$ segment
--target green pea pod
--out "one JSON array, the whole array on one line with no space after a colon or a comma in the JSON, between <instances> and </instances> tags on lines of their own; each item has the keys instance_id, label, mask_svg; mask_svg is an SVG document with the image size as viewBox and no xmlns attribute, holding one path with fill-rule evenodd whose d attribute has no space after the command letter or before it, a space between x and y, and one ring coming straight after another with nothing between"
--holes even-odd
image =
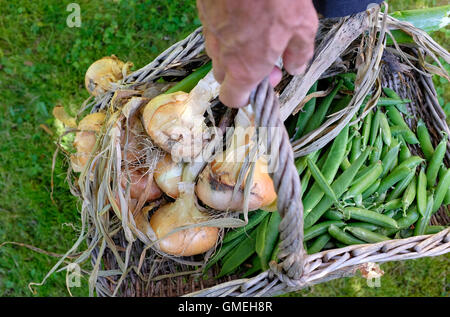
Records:
<instances>
[{"instance_id":1,"label":"green pea pod","mask_svg":"<svg viewBox=\"0 0 450 317\"><path fill-rule=\"evenodd\" d=\"M381 154L381 160L383 160L386 156L386 155L390 149L385 143L383 146L383 148Z\"/></svg>"},{"instance_id":2,"label":"green pea pod","mask_svg":"<svg viewBox=\"0 0 450 317\"><path fill-rule=\"evenodd\" d=\"M443 204L445 205L449 205L450 203L450 185L449 187L446 194Z\"/></svg>"},{"instance_id":3,"label":"green pea pod","mask_svg":"<svg viewBox=\"0 0 450 317\"><path fill-rule=\"evenodd\" d=\"M384 204L379 208L384 212L385 212L398 209L402 207L402 200L398 198L396 199L391 200Z\"/></svg>"},{"instance_id":4,"label":"green pea pod","mask_svg":"<svg viewBox=\"0 0 450 317\"><path fill-rule=\"evenodd\" d=\"M374 224L379 226L398 229L398 225L395 220L389 217L374 211L367 209L363 208L351 207L346 207L343 212L345 216L349 217L350 219L354 219Z\"/></svg>"},{"instance_id":5,"label":"green pea pod","mask_svg":"<svg viewBox=\"0 0 450 317\"><path fill-rule=\"evenodd\" d=\"M312 254L320 252L326 245L329 241L330 241L331 237L328 233L324 233L315 239L312 245L307 249L307 253L310 254Z\"/></svg>"},{"instance_id":6,"label":"green pea pod","mask_svg":"<svg viewBox=\"0 0 450 317\"><path fill-rule=\"evenodd\" d=\"M345 171L347 169L351 166L351 164L347 157L345 158L344 158L340 165L340 167L343 168L341 169Z\"/></svg>"},{"instance_id":7,"label":"green pea pod","mask_svg":"<svg viewBox=\"0 0 450 317\"><path fill-rule=\"evenodd\" d=\"M406 216L399 218L397 221L398 228L383 228L376 231L386 236L390 236L395 233L402 229L404 229L408 228L416 222L419 218L419 213L418 213L416 208L411 208L406 214Z\"/></svg>"},{"instance_id":8,"label":"green pea pod","mask_svg":"<svg viewBox=\"0 0 450 317\"><path fill-rule=\"evenodd\" d=\"M345 151L345 145L347 144L349 129L348 125L343 128L336 138L334 140L331 146L330 151L324 164L322 168L322 173L327 182L330 183L332 182L338 170L342 160L344 159ZM324 195L324 191L320 188L319 184L314 184L311 189L303 199L304 214L307 214L317 205Z\"/></svg>"},{"instance_id":9,"label":"green pea pod","mask_svg":"<svg viewBox=\"0 0 450 317\"><path fill-rule=\"evenodd\" d=\"M376 182L378 178L381 174L383 170L382 165L380 161L377 162L379 163L374 164L373 168L371 168L369 172L362 177L359 181L350 187L350 188L344 197L344 200L350 198L351 198L363 193L365 191L374 183Z\"/></svg>"},{"instance_id":10,"label":"green pea pod","mask_svg":"<svg viewBox=\"0 0 450 317\"><path fill-rule=\"evenodd\" d=\"M340 212L336 210L330 209L326 211L323 216L324 218L330 220L339 221L344 219L344 215Z\"/></svg>"},{"instance_id":11,"label":"green pea pod","mask_svg":"<svg viewBox=\"0 0 450 317\"><path fill-rule=\"evenodd\" d=\"M337 93L341 88L343 84L342 80L341 79L331 93L324 98L320 105L315 111L306 125L304 134L306 134L316 129L321 125L330 106L332 102L332 101Z\"/></svg>"},{"instance_id":12,"label":"green pea pod","mask_svg":"<svg viewBox=\"0 0 450 317\"><path fill-rule=\"evenodd\" d=\"M440 204L446 205L450 204L450 185L449 187L444 198L443 202ZM444 176L447 171L447 168L443 166L443 167L440 168L439 174L439 178L440 180L445 177Z\"/></svg>"},{"instance_id":13,"label":"green pea pod","mask_svg":"<svg viewBox=\"0 0 450 317\"><path fill-rule=\"evenodd\" d=\"M318 159L319 156L321 151L319 150L317 150L305 156L298 158L295 160L295 164L297 169L298 175L301 175L303 172L307 167L307 157L311 158L314 162Z\"/></svg>"},{"instance_id":14,"label":"green pea pod","mask_svg":"<svg viewBox=\"0 0 450 317\"><path fill-rule=\"evenodd\" d=\"M400 229L404 229L409 227L417 221L420 215L418 213L416 208L412 208L405 214L407 215L403 217L396 221Z\"/></svg>"},{"instance_id":15,"label":"green pea pod","mask_svg":"<svg viewBox=\"0 0 450 317\"><path fill-rule=\"evenodd\" d=\"M165 94L173 93L176 92L180 91L189 92L193 89L202 78L206 76L208 72L212 69L212 64L213 63L209 62L208 63L202 66L189 75L187 76L182 80L166 91Z\"/></svg>"},{"instance_id":16,"label":"green pea pod","mask_svg":"<svg viewBox=\"0 0 450 317\"><path fill-rule=\"evenodd\" d=\"M262 255L266 242L266 238L268 227L267 229L269 220L272 216L270 215L264 218L264 219L258 226L255 230L257 231L256 236L255 246L255 250L258 255Z\"/></svg>"},{"instance_id":17,"label":"green pea pod","mask_svg":"<svg viewBox=\"0 0 450 317\"><path fill-rule=\"evenodd\" d=\"M429 162L426 172L427 182L427 186L430 188L434 186L436 181L437 176L440 168L443 162L444 157L446 152L447 144L447 136L445 136L441 142L438 145L435 150L433 155Z\"/></svg>"},{"instance_id":18,"label":"green pea pod","mask_svg":"<svg viewBox=\"0 0 450 317\"><path fill-rule=\"evenodd\" d=\"M267 270L269 268L268 264L270 260L272 254L276 246L276 243L278 239L279 233L279 227L281 220L281 218L278 212L274 212L270 214L270 218L267 224L267 227L265 235L264 244L263 248L260 248L260 250L256 250L260 258L261 263L263 270Z\"/></svg>"},{"instance_id":19,"label":"green pea pod","mask_svg":"<svg viewBox=\"0 0 450 317\"><path fill-rule=\"evenodd\" d=\"M414 231L414 235L416 236L425 234L426 228L427 227L429 223L431 218L434 201L434 199L433 194L430 194L427 198L427 203L426 207L425 212L418 220L415 226Z\"/></svg>"},{"instance_id":20,"label":"green pea pod","mask_svg":"<svg viewBox=\"0 0 450 317\"><path fill-rule=\"evenodd\" d=\"M433 155L434 151L434 150L428 130L426 126L426 125L422 119L421 118L418 122L416 132L417 130L417 136L423 153L428 162L429 161L430 161Z\"/></svg>"},{"instance_id":21,"label":"green pea pod","mask_svg":"<svg viewBox=\"0 0 450 317\"><path fill-rule=\"evenodd\" d=\"M370 231L374 231L380 228L379 226L370 223L364 222L352 222L347 224L347 227L358 227L363 228Z\"/></svg>"},{"instance_id":22,"label":"green pea pod","mask_svg":"<svg viewBox=\"0 0 450 317\"><path fill-rule=\"evenodd\" d=\"M447 168L446 167L442 165L439 170L438 175L439 179L442 179L444 176L447 170Z\"/></svg>"},{"instance_id":23,"label":"green pea pod","mask_svg":"<svg viewBox=\"0 0 450 317\"><path fill-rule=\"evenodd\" d=\"M396 136L400 135L405 139L406 143L414 145L414 144L418 144L419 142L417 138L413 132L406 126L395 125L390 128L392 136Z\"/></svg>"},{"instance_id":24,"label":"green pea pod","mask_svg":"<svg viewBox=\"0 0 450 317\"><path fill-rule=\"evenodd\" d=\"M298 116L296 127L296 131L293 138L294 141L301 137L305 128L307 124L314 112L316 107L316 98L313 98L307 102ZM318 81L316 81L310 89L308 93L309 94L314 93L317 89L317 87Z\"/></svg>"},{"instance_id":25,"label":"green pea pod","mask_svg":"<svg viewBox=\"0 0 450 317\"><path fill-rule=\"evenodd\" d=\"M322 222L304 230L304 242L308 241L318 236L327 232L330 225L334 225L340 227L344 227L345 223L341 221L324 221Z\"/></svg>"},{"instance_id":26,"label":"green pea pod","mask_svg":"<svg viewBox=\"0 0 450 317\"><path fill-rule=\"evenodd\" d=\"M406 212L411 204L413 203L416 196L417 183L415 175L412 180L409 185L408 185L402 198L402 204L403 214L406 215Z\"/></svg>"},{"instance_id":27,"label":"green pea pod","mask_svg":"<svg viewBox=\"0 0 450 317\"><path fill-rule=\"evenodd\" d=\"M355 89L355 85L354 83L356 79L356 73L345 73L343 74L339 74L338 77L342 79L346 88L353 91Z\"/></svg>"},{"instance_id":28,"label":"green pea pod","mask_svg":"<svg viewBox=\"0 0 450 317\"><path fill-rule=\"evenodd\" d=\"M271 213L269 212L264 211L260 210L259 210L252 212L249 218L247 225L244 226L228 232L225 236L222 242L225 244L242 235L244 235L257 225L266 217Z\"/></svg>"},{"instance_id":29,"label":"green pea pod","mask_svg":"<svg viewBox=\"0 0 450 317\"><path fill-rule=\"evenodd\" d=\"M402 136L398 136L399 140L400 140L401 146L399 154L399 161L400 163L411 157L411 153L407 145L406 146L406 142Z\"/></svg>"},{"instance_id":30,"label":"green pea pod","mask_svg":"<svg viewBox=\"0 0 450 317\"><path fill-rule=\"evenodd\" d=\"M310 169L307 169L305 173L301 179L302 195L303 196L308 188L310 177L311 179L311 173Z\"/></svg>"},{"instance_id":31,"label":"green pea pod","mask_svg":"<svg viewBox=\"0 0 450 317\"><path fill-rule=\"evenodd\" d=\"M394 147L398 145L400 145L399 139L396 137L392 137L391 140L391 144L388 148L389 150Z\"/></svg>"},{"instance_id":32,"label":"green pea pod","mask_svg":"<svg viewBox=\"0 0 450 317\"><path fill-rule=\"evenodd\" d=\"M397 166L387 177L383 178L377 191L378 195L384 194L387 190L398 182L406 177L407 177L409 173L410 175L411 169L405 166Z\"/></svg>"},{"instance_id":33,"label":"green pea pod","mask_svg":"<svg viewBox=\"0 0 450 317\"><path fill-rule=\"evenodd\" d=\"M321 156L319 160L318 159L317 164L313 159L313 161L317 166L320 169L322 169L326 160L327 160L330 152L331 148L328 148L324 154L322 155Z\"/></svg>"},{"instance_id":34,"label":"green pea pod","mask_svg":"<svg viewBox=\"0 0 450 317\"><path fill-rule=\"evenodd\" d=\"M397 183L392 191L391 190L389 194L388 193L387 200L392 200L400 197L406 189L411 182L415 176L415 174L416 168L414 167L408 175L408 176L401 180Z\"/></svg>"},{"instance_id":35,"label":"green pea pod","mask_svg":"<svg viewBox=\"0 0 450 317\"><path fill-rule=\"evenodd\" d=\"M230 253L235 247L245 239L248 237L245 235L241 235L227 243L223 243L219 251L213 256L209 259L206 265L203 270L203 272L207 272L210 268L220 260Z\"/></svg>"},{"instance_id":36,"label":"green pea pod","mask_svg":"<svg viewBox=\"0 0 450 317\"><path fill-rule=\"evenodd\" d=\"M374 147L372 152L370 156L369 163L372 164L373 164L380 160L383 146L382 136L380 135L379 134L376 138Z\"/></svg>"},{"instance_id":37,"label":"green pea pod","mask_svg":"<svg viewBox=\"0 0 450 317\"><path fill-rule=\"evenodd\" d=\"M362 139L361 150L364 151L369 143L370 134L372 122L373 115L373 111L370 111L366 116L364 119L362 134Z\"/></svg>"},{"instance_id":38,"label":"green pea pod","mask_svg":"<svg viewBox=\"0 0 450 317\"><path fill-rule=\"evenodd\" d=\"M341 206L336 195L319 169L310 159L307 159L307 163L310 171L316 182L324 192L326 195L330 197L337 206Z\"/></svg>"},{"instance_id":39,"label":"green pea pod","mask_svg":"<svg viewBox=\"0 0 450 317\"><path fill-rule=\"evenodd\" d=\"M417 188L416 192L417 198L416 196L417 202L417 208L422 217L423 215L424 217L425 213L427 204L427 192L426 194L427 182L426 175L423 168L422 168L419 173L417 184Z\"/></svg>"},{"instance_id":40,"label":"green pea pod","mask_svg":"<svg viewBox=\"0 0 450 317\"><path fill-rule=\"evenodd\" d=\"M394 166L395 161L398 156L398 154L400 147L400 143L389 150L383 158L382 161L382 169L381 178L382 178L387 175L387 174L395 165Z\"/></svg>"},{"instance_id":41,"label":"green pea pod","mask_svg":"<svg viewBox=\"0 0 450 317\"><path fill-rule=\"evenodd\" d=\"M411 169L412 169L424 162L424 161L425 160L418 156L411 156L399 164L396 168L407 167Z\"/></svg>"},{"instance_id":42,"label":"green pea pod","mask_svg":"<svg viewBox=\"0 0 450 317\"><path fill-rule=\"evenodd\" d=\"M367 190L362 193L362 197L364 201L366 199L375 193L378 189L381 183L381 179L379 179L371 185Z\"/></svg>"},{"instance_id":43,"label":"green pea pod","mask_svg":"<svg viewBox=\"0 0 450 317\"><path fill-rule=\"evenodd\" d=\"M278 238L278 240L275 245L275 247L273 251L271 256L270 261L274 261L277 262L277 259L279 251L280 240Z\"/></svg>"},{"instance_id":44,"label":"green pea pod","mask_svg":"<svg viewBox=\"0 0 450 317\"><path fill-rule=\"evenodd\" d=\"M371 127L370 134L369 144L374 147L376 139L379 133L380 123L381 110L379 109L378 109L374 116Z\"/></svg>"},{"instance_id":45,"label":"green pea pod","mask_svg":"<svg viewBox=\"0 0 450 317\"><path fill-rule=\"evenodd\" d=\"M380 97L378 100L377 105L380 106L397 106L401 104L409 103L412 101L409 99L402 99L386 98Z\"/></svg>"},{"instance_id":46,"label":"green pea pod","mask_svg":"<svg viewBox=\"0 0 450 317\"><path fill-rule=\"evenodd\" d=\"M399 209L395 209L393 210L389 210L384 213L384 215L390 218L393 218L395 221L394 217L398 214L399 214Z\"/></svg>"},{"instance_id":47,"label":"green pea pod","mask_svg":"<svg viewBox=\"0 0 450 317\"><path fill-rule=\"evenodd\" d=\"M383 88L384 91L386 96L392 99L400 101L397 103L391 102L393 103L389 104L389 100L386 102L384 102L385 107L386 106L390 106L395 105L396 108L400 111L405 114L408 114L407 109L405 105L405 103L409 103L412 101L408 99L404 99L402 100L400 96L393 90L387 87Z\"/></svg>"},{"instance_id":48,"label":"green pea pod","mask_svg":"<svg viewBox=\"0 0 450 317\"><path fill-rule=\"evenodd\" d=\"M348 169L343 172L332 184L331 187L335 193L336 197L340 198L342 194L346 191L348 186L350 185L361 166L363 165L369 154L370 150L368 147ZM325 195L313 210L308 214L304 218L304 229L308 228L315 224L319 219L333 204L333 200L329 197Z\"/></svg>"},{"instance_id":49,"label":"green pea pod","mask_svg":"<svg viewBox=\"0 0 450 317\"><path fill-rule=\"evenodd\" d=\"M254 257L253 255L252 261L251 268L246 271L242 276L242 278L245 278L251 276L260 271L263 269L259 258L256 254Z\"/></svg>"},{"instance_id":50,"label":"green pea pod","mask_svg":"<svg viewBox=\"0 0 450 317\"><path fill-rule=\"evenodd\" d=\"M378 233L371 231L361 227L354 227L348 226L343 229L344 232L348 231L357 238L369 243L375 243L389 240L391 239L387 237Z\"/></svg>"},{"instance_id":51,"label":"green pea pod","mask_svg":"<svg viewBox=\"0 0 450 317\"><path fill-rule=\"evenodd\" d=\"M306 157L304 156L299 158L298 158L294 161L297 171L298 175L301 175L303 171L304 171L307 166L306 161Z\"/></svg>"},{"instance_id":52,"label":"green pea pod","mask_svg":"<svg viewBox=\"0 0 450 317\"><path fill-rule=\"evenodd\" d=\"M432 213L434 213L439 209L443 202L446 196L450 186L450 169L447 169L445 173L441 179L440 179L436 189L435 194L434 204L432 209Z\"/></svg>"},{"instance_id":53,"label":"green pea pod","mask_svg":"<svg viewBox=\"0 0 450 317\"><path fill-rule=\"evenodd\" d=\"M361 152L361 142L362 140L360 136L358 135L356 135L352 142L352 146L350 154L350 163L353 163L360 154Z\"/></svg>"},{"instance_id":54,"label":"green pea pod","mask_svg":"<svg viewBox=\"0 0 450 317\"><path fill-rule=\"evenodd\" d=\"M383 142L388 146L390 146L392 137L389 125L387 118L385 114L381 112L380 115L380 125L382 134Z\"/></svg>"},{"instance_id":55,"label":"green pea pod","mask_svg":"<svg viewBox=\"0 0 450 317\"><path fill-rule=\"evenodd\" d=\"M334 238L340 242L345 244L346 245L366 244L365 243L365 242L354 237L346 233L335 225L331 225L328 229L328 233Z\"/></svg>"},{"instance_id":56,"label":"green pea pod","mask_svg":"<svg viewBox=\"0 0 450 317\"><path fill-rule=\"evenodd\" d=\"M400 100L401 98L394 90L388 87L383 87L382 89L386 96L392 99L395 99Z\"/></svg>"},{"instance_id":57,"label":"green pea pod","mask_svg":"<svg viewBox=\"0 0 450 317\"><path fill-rule=\"evenodd\" d=\"M235 270L251 256L255 253L255 243L257 230L253 230L250 235L247 239L245 239L232 250L231 249L231 253L224 262L222 266L221 270L216 278L219 278L232 272Z\"/></svg>"},{"instance_id":58,"label":"green pea pod","mask_svg":"<svg viewBox=\"0 0 450 317\"><path fill-rule=\"evenodd\" d=\"M352 187L355 183L356 183L362 180L367 174L369 172L376 166L378 162L367 166L363 164L363 165L355 177L355 178L351 184Z\"/></svg>"},{"instance_id":59,"label":"green pea pod","mask_svg":"<svg viewBox=\"0 0 450 317\"><path fill-rule=\"evenodd\" d=\"M389 119L393 124L394 125L404 127L408 129L409 129L408 125L407 125L398 109L394 107L389 107L386 109L386 113Z\"/></svg>"},{"instance_id":60,"label":"green pea pod","mask_svg":"<svg viewBox=\"0 0 450 317\"><path fill-rule=\"evenodd\" d=\"M434 234L438 233L446 228L445 226L434 225L430 225L426 227L425 234Z\"/></svg>"},{"instance_id":61,"label":"green pea pod","mask_svg":"<svg viewBox=\"0 0 450 317\"><path fill-rule=\"evenodd\" d=\"M347 107L352 98L352 96L350 95L345 95L343 98L336 100L333 101L331 108L329 112L331 114L335 113L342 110Z\"/></svg>"}]
</instances>

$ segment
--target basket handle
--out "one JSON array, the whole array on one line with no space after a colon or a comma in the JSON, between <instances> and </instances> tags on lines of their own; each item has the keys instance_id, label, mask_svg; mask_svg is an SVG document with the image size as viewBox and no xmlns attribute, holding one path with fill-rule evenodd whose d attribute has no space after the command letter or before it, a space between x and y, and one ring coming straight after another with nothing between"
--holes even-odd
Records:
<instances>
[{"instance_id":1,"label":"basket handle","mask_svg":"<svg viewBox=\"0 0 450 317\"><path fill-rule=\"evenodd\" d=\"M303 244L303 205L301 199L301 183L295 166L293 150L286 130L280 115L280 106L278 97L269 83L269 79L265 78L255 89L250 96L250 102L255 113L255 123L258 133L259 127L268 128L268 136L265 141L270 156L269 161L270 173L277 196L277 209L282 219L279 227L280 237L280 241L278 257L280 260L280 264L271 263L271 270L282 279L286 278L297 280L301 277L303 270L305 256L305 252Z\"/></svg>"}]
</instances>

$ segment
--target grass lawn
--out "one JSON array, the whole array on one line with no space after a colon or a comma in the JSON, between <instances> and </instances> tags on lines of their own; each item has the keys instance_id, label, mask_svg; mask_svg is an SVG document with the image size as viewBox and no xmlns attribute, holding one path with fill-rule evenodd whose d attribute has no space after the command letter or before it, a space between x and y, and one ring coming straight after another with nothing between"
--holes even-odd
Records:
<instances>
[{"instance_id":1,"label":"grass lawn","mask_svg":"<svg viewBox=\"0 0 450 317\"><path fill-rule=\"evenodd\" d=\"M184 37L200 25L196 13L195 0L166 1L162 0L140 1L122 1L118 0L98 1L78 0L81 10L81 28L69 28L66 23L67 15L66 6L73 1L40 0L32 1L16 1L0 0L0 227L0 242L13 241L32 245L48 251L60 254L68 250L76 239L80 228L79 217L79 204L69 192L64 172L68 165L60 156L55 165L53 202L50 197L52 158L55 149L54 138L48 131L57 132L50 112L55 105L63 105L73 114L88 96L84 86L84 73L92 62L104 56L114 54L124 61L133 61L136 70L148 63L161 51ZM381 288L369 288L361 277L346 278L316 286L288 296L449 296L448 274L450 256L439 257L384 264L380 267L387 273L381 278ZM28 287L28 283L41 281L57 259L51 256L38 253L23 247L8 244L0 247L0 296L67 296L64 273L55 274L32 293ZM396 1L390 1L392 9L403 9L442 4L447 1ZM73 296L87 296L87 280L83 279L82 288L71 288ZM442 105L448 104L448 89L438 82ZM439 42L444 43L448 34L448 30L437 35Z\"/></svg>"}]
</instances>

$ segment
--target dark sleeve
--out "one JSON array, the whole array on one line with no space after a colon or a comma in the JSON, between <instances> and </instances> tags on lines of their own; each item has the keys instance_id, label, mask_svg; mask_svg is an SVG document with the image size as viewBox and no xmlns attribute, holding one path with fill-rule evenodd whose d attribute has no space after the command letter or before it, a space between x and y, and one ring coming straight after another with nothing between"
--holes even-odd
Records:
<instances>
[{"instance_id":1,"label":"dark sleeve","mask_svg":"<svg viewBox=\"0 0 450 317\"><path fill-rule=\"evenodd\" d=\"M353 14L360 12L365 11L370 3L374 3L378 4L382 2L382 0L313 0L314 5L318 13L322 14L325 18L341 17Z\"/></svg>"}]
</instances>

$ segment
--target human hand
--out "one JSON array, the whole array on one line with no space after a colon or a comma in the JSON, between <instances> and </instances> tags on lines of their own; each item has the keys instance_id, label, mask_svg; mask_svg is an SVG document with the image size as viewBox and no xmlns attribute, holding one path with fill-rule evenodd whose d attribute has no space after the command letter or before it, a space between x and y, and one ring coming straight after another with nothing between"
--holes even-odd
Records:
<instances>
[{"instance_id":1,"label":"human hand","mask_svg":"<svg viewBox=\"0 0 450 317\"><path fill-rule=\"evenodd\" d=\"M268 75L273 87L281 80L281 70L274 66L279 57L283 57L284 68L291 74L295 75L303 73L307 63L313 55L315 35L318 27L318 17L311 0L197 0L197 5L205 39L206 52L212 58L214 76L221 85L221 89L219 99L226 105L230 107L241 107L247 105L251 91Z\"/></svg>"}]
</instances>

